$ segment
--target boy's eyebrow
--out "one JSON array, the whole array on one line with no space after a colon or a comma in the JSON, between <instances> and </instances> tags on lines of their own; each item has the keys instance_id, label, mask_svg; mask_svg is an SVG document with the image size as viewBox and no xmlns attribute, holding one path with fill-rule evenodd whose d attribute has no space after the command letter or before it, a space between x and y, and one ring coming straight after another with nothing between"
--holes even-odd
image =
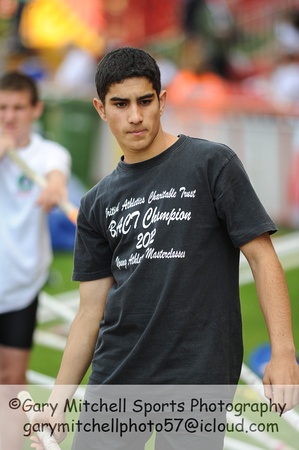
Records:
<instances>
[{"instance_id":1,"label":"boy's eyebrow","mask_svg":"<svg viewBox=\"0 0 299 450\"><path fill-rule=\"evenodd\" d=\"M149 93L147 94L146 94L138 98L138 100L143 100L149 98L153 98L155 95L155 93Z\"/></svg>"},{"instance_id":2,"label":"boy's eyebrow","mask_svg":"<svg viewBox=\"0 0 299 450\"><path fill-rule=\"evenodd\" d=\"M116 97L112 97L108 100L111 102L125 102L130 100L127 98ZM137 98L138 101L150 98L153 98L155 95L155 93L149 93L147 94L146 94Z\"/></svg>"}]
</instances>

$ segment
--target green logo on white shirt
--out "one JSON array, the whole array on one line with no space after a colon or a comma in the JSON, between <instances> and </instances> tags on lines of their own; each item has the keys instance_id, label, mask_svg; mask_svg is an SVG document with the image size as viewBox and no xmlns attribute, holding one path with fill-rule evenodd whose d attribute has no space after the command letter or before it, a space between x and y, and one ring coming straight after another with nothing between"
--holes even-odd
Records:
<instances>
[{"instance_id":1,"label":"green logo on white shirt","mask_svg":"<svg viewBox=\"0 0 299 450\"><path fill-rule=\"evenodd\" d=\"M29 191L32 189L33 185L33 181L28 178L25 175L21 175L19 178L18 183L19 189L22 191Z\"/></svg>"}]
</instances>

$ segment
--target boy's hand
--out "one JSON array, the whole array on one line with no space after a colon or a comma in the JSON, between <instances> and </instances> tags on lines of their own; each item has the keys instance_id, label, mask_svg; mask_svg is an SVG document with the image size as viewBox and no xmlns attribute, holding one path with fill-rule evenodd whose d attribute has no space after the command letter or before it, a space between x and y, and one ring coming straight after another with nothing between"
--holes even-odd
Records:
<instances>
[{"instance_id":1,"label":"boy's hand","mask_svg":"<svg viewBox=\"0 0 299 450\"><path fill-rule=\"evenodd\" d=\"M284 413L292 409L299 404L299 366L295 358L285 356L285 357L278 358L272 357L269 363L266 367L263 380L265 396L274 404L279 404L284 405Z\"/></svg>"},{"instance_id":2,"label":"boy's hand","mask_svg":"<svg viewBox=\"0 0 299 450\"><path fill-rule=\"evenodd\" d=\"M45 188L41 192L37 200L37 205L41 206L45 212L49 212L54 206L58 205L59 202L67 200L67 195L66 178L60 171L56 170L49 173L47 177L47 184Z\"/></svg>"}]
</instances>

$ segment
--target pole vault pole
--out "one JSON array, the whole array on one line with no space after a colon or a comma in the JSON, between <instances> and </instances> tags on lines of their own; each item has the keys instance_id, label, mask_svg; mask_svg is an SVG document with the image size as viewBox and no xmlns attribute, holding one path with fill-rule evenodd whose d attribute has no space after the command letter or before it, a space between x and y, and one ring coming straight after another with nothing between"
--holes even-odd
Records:
<instances>
[{"instance_id":1,"label":"pole vault pole","mask_svg":"<svg viewBox=\"0 0 299 450\"><path fill-rule=\"evenodd\" d=\"M45 450L61 450L61 449L56 440L52 434L50 428L46 426L42 426L42 431L39 431L36 433L41 442L42 443ZM26 401L26 405L29 406L29 405L34 406L34 403L30 395L27 391L21 391L18 395L19 400L23 405ZM31 421L33 417L34 413L34 411L33 410L28 408L28 411L26 412L27 418Z\"/></svg>"},{"instance_id":2,"label":"pole vault pole","mask_svg":"<svg viewBox=\"0 0 299 450\"><path fill-rule=\"evenodd\" d=\"M19 168L23 170L26 176L30 179L38 186L43 189L47 184L46 178L37 173L30 168L25 162L17 153L15 150L9 150L7 154L19 167ZM69 201L60 201L58 206L71 222L76 225L77 221L77 217L78 211L77 207Z\"/></svg>"}]
</instances>

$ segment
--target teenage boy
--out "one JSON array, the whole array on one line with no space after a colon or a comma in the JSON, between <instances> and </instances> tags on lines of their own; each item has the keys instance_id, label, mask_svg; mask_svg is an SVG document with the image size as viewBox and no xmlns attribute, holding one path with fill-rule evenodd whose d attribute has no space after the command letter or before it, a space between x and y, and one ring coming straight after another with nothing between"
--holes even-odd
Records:
<instances>
[{"instance_id":1,"label":"teenage boy","mask_svg":"<svg viewBox=\"0 0 299 450\"><path fill-rule=\"evenodd\" d=\"M24 74L16 72L10 72L3 75L0 80L0 208L1 212L0 231L0 261L1 265L0 276L0 384L26 384L26 372L32 344L32 337L35 325L38 294L48 277L48 271L52 258L52 251L46 213L61 200L67 197L66 183L70 170L71 159L67 150L55 143L44 139L32 131L33 122L39 118L43 109L43 105L38 96L37 86L31 78ZM23 160L34 170L47 178L48 184L42 191L23 174L22 170L5 154L11 149L15 149Z\"/></svg>"},{"instance_id":2,"label":"teenage boy","mask_svg":"<svg viewBox=\"0 0 299 450\"><path fill-rule=\"evenodd\" d=\"M178 137L163 131L160 120L166 104L166 91L161 90L159 69L154 59L146 52L133 48L121 48L108 53L97 66L96 79L98 98L94 98L94 105L100 116L109 126L124 153L115 170L102 180L83 197L79 211L75 249L73 279L80 282L80 307L71 329L54 390L49 400L55 405L59 397L59 385L78 385L92 361L89 385L187 385L236 385L239 380L243 354L238 275L240 249L248 260L255 279L259 301L268 329L272 350L271 360L265 370L264 382L266 395L275 402L286 401L290 408L299 401L296 388L288 391L275 389L274 385L299 385L299 369L295 356L288 291L283 271L276 255L269 235L276 231L276 227L261 204L238 157L225 145L182 135ZM74 448L82 448L83 443L92 448L77 432ZM124 448L135 448L134 444L123 440ZM164 441L159 448L168 448ZM98 434L94 439L100 439L104 435Z\"/></svg>"}]
</instances>

